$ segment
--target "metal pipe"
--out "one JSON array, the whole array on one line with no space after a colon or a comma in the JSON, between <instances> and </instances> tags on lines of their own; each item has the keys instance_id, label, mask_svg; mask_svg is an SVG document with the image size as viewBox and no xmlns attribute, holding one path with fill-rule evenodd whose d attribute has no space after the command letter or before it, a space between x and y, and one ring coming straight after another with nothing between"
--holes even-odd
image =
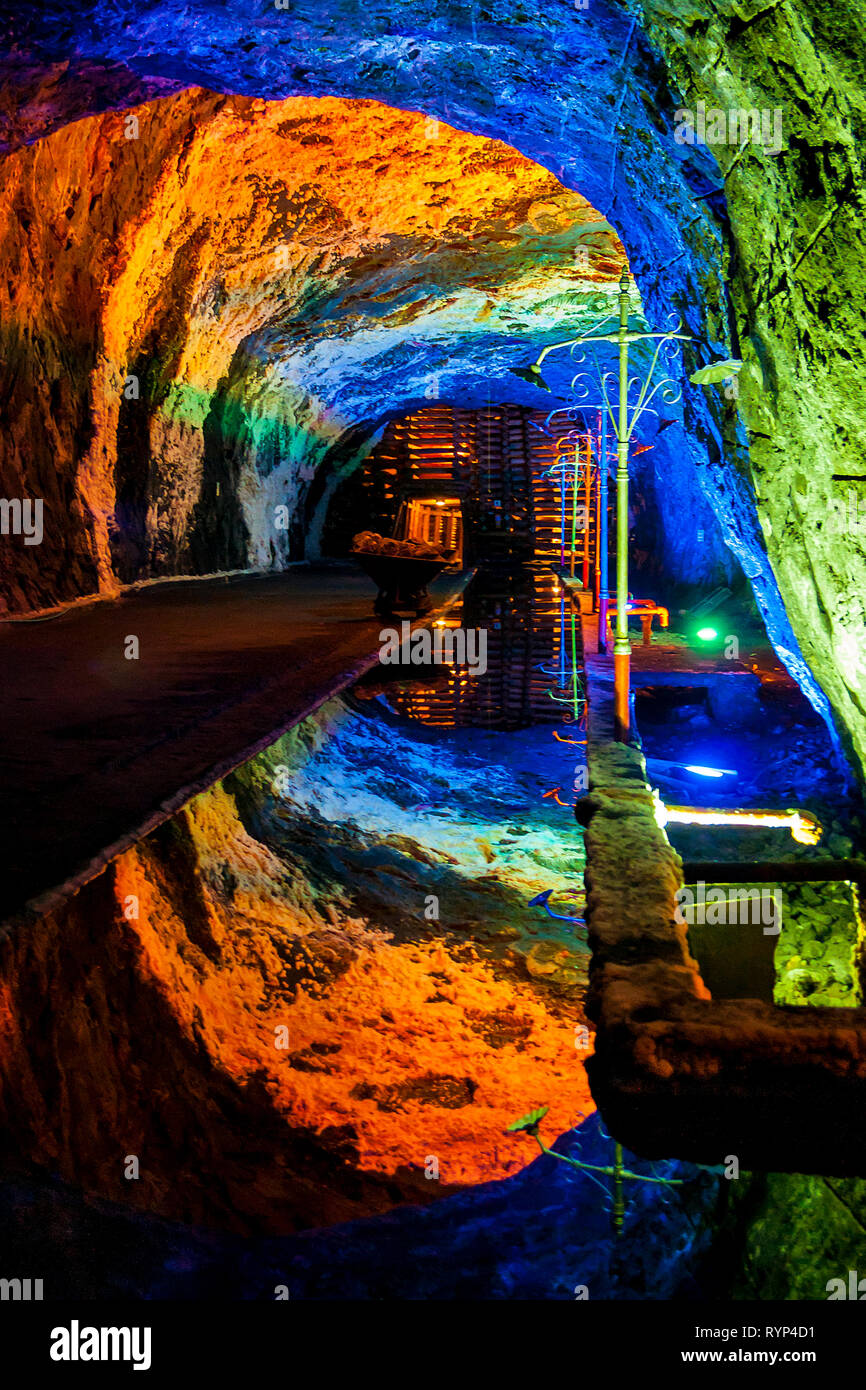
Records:
<instances>
[{"instance_id":1,"label":"metal pipe","mask_svg":"<svg viewBox=\"0 0 866 1390\"><path fill-rule=\"evenodd\" d=\"M571 622L571 663L572 685L573 715L575 723L579 719L578 700L578 670L576 628L576 612L572 603L570 616Z\"/></svg>"},{"instance_id":2,"label":"metal pipe","mask_svg":"<svg viewBox=\"0 0 866 1390\"><path fill-rule=\"evenodd\" d=\"M574 467L573 480L571 544L570 577L574 578L577 525L577 500L579 480L579 439L575 439L574 448Z\"/></svg>"},{"instance_id":3,"label":"metal pipe","mask_svg":"<svg viewBox=\"0 0 866 1390\"><path fill-rule=\"evenodd\" d=\"M613 1222L615 1238L621 1234L624 1222L625 1210L623 1188L624 1169L622 1144L615 1140L614 1179Z\"/></svg>"},{"instance_id":4,"label":"metal pipe","mask_svg":"<svg viewBox=\"0 0 866 1390\"><path fill-rule=\"evenodd\" d=\"M608 472L607 447L607 411L600 411L601 451L599 461L599 518L598 541L600 568L599 617L598 649L601 654L607 652L607 618L609 577L608 572Z\"/></svg>"},{"instance_id":5,"label":"metal pipe","mask_svg":"<svg viewBox=\"0 0 866 1390\"><path fill-rule=\"evenodd\" d=\"M565 534L565 475L564 468L562 468L559 475L560 479L561 503L561 533L560 556L560 569L564 568Z\"/></svg>"},{"instance_id":6,"label":"metal pipe","mask_svg":"<svg viewBox=\"0 0 866 1390\"><path fill-rule=\"evenodd\" d=\"M683 861L683 878L685 883L702 882L706 883L797 882L856 882L866 888L866 860L857 858L837 860L766 861L759 863L700 861Z\"/></svg>"},{"instance_id":7,"label":"metal pipe","mask_svg":"<svg viewBox=\"0 0 866 1390\"><path fill-rule=\"evenodd\" d=\"M566 657L565 653L566 649L565 644L566 640L565 629L565 604L566 596L564 586L561 590L560 603L560 639L559 643L560 651L560 678L559 682L560 688L564 688L566 684Z\"/></svg>"},{"instance_id":8,"label":"metal pipe","mask_svg":"<svg viewBox=\"0 0 866 1390\"><path fill-rule=\"evenodd\" d=\"M630 646L627 621L628 583L628 539L629 535L628 514L628 429L627 406L628 381L628 271L624 267L620 281L618 345L619 343L619 401L617 435L617 606L614 650L615 737L619 741L628 743L630 719L629 701L630 685Z\"/></svg>"},{"instance_id":9,"label":"metal pipe","mask_svg":"<svg viewBox=\"0 0 866 1390\"><path fill-rule=\"evenodd\" d=\"M590 512L592 499L591 490L591 439L588 432L586 437L586 449L584 491L584 517L583 540L582 584L585 591L589 588L590 557L589 552L590 526Z\"/></svg>"},{"instance_id":10,"label":"metal pipe","mask_svg":"<svg viewBox=\"0 0 866 1390\"><path fill-rule=\"evenodd\" d=\"M601 535L600 512L600 495L601 477L600 464L597 463L593 493L593 504L595 511L595 526L594 530L595 538L594 566L593 575L594 611L599 612L601 587L600 576L600 539ZM590 460L592 455L592 437L590 434L589 438Z\"/></svg>"}]
</instances>

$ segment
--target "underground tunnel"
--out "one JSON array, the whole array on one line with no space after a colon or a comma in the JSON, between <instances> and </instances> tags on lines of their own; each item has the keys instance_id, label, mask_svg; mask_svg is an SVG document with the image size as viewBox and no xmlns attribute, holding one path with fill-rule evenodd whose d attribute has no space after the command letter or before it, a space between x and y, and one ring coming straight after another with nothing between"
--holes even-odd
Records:
<instances>
[{"instance_id":1,"label":"underground tunnel","mask_svg":"<svg viewBox=\"0 0 866 1390\"><path fill-rule=\"evenodd\" d=\"M500 4L234 5L118 2L66 14L3 4L0 67L0 642L4 643L0 1111L0 1280L42 1279L46 1300L574 1300L683 1303L834 1299L833 1280L858 1268L866 1212L864 938L866 719L866 501L862 441L862 11L851 5L559 2L536 14Z\"/></svg>"}]
</instances>

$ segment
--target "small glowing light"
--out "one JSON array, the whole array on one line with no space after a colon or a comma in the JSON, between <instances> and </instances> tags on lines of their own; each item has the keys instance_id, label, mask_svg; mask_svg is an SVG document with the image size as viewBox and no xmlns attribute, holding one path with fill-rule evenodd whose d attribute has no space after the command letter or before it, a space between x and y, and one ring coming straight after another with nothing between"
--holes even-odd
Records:
<instances>
[{"instance_id":1,"label":"small glowing light","mask_svg":"<svg viewBox=\"0 0 866 1390\"><path fill-rule=\"evenodd\" d=\"M820 841L822 834L822 827L814 818L800 813L795 813L791 822L790 831L792 836L797 842L807 845L815 845Z\"/></svg>"},{"instance_id":2,"label":"small glowing light","mask_svg":"<svg viewBox=\"0 0 866 1390\"><path fill-rule=\"evenodd\" d=\"M717 630L711 627L703 627L698 630L696 636L703 641L711 641L717 638L718 635Z\"/></svg>"},{"instance_id":3,"label":"small glowing light","mask_svg":"<svg viewBox=\"0 0 866 1390\"><path fill-rule=\"evenodd\" d=\"M720 778L728 774L727 771L700 765L685 765L685 770L698 775L713 778Z\"/></svg>"}]
</instances>

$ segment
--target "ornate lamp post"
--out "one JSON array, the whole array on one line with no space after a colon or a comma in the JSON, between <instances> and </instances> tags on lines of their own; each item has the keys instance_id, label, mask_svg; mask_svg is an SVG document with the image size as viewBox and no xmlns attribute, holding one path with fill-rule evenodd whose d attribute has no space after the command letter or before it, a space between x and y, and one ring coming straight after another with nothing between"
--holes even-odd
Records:
<instances>
[{"instance_id":1,"label":"ornate lamp post","mask_svg":"<svg viewBox=\"0 0 866 1390\"><path fill-rule=\"evenodd\" d=\"M615 332L596 332L614 316L609 315L587 332L565 341L548 345L529 368L513 368L513 372L524 380L544 390L551 390L541 373L542 363L550 353L564 349L574 350L590 344L611 344L618 348L617 407L615 412L611 397L614 372L597 373L605 413L612 423L617 445L616 572L616 621L614 646L615 722L616 736L619 741L628 742L630 721L630 643L628 635L628 461L629 443L638 420L659 392L667 405L675 405L681 396L681 389L666 371L653 383L661 352L677 342L696 341L692 335L680 332L681 321L674 330L658 333L630 330L628 323L629 272L624 267L619 284L618 326ZM643 379L629 376L629 349L631 344L652 340L656 345L649 369ZM717 373L728 374L735 364L728 362L694 374L691 379L702 382L718 379ZM579 373L572 379L571 388L575 393L583 374ZM578 361L586 360L582 353Z\"/></svg>"},{"instance_id":2,"label":"ornate lamp post","mask_svg":"<svg viewBox=\"0 0 866 1390\"><path fill-rule=\"evenodd\" d=\"M606 626L609 599L608 586L608 519L607 515L608 473L607 414L604 402L588 403L585 398L589 393L585 392L579 403L553 409L547 416L543 426L536 426L539 431L554 437L561 433L562 427L555 427L553 422L557 416L564 415L572 424L565 438L569 439L573 436L589 438L591 451L594 437L597 466L597 483L596 494L597 526L594 573L594 589L599 616L598 651L607 652ZM579 417L585 418L590 412L598 415L597 431L595 437L587 426L578 427ZM639 453L654 447L644 444L634 451ZM658 416L658 411L650 407L645 407L650 414ZM544 476L551 476L554 470L549 468ZM563 538L565 524L563 512ZM561 552L561 564L565 560Z\"/></svg>"}]
</instances>

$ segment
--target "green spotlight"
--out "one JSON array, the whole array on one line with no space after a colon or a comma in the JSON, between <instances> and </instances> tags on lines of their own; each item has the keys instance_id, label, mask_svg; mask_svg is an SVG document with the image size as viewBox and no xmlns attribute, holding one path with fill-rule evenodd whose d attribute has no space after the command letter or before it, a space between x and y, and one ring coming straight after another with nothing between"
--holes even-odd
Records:
<instances>
[{"instance_id":1,"label":"green spotlight","mask_svg":"<svg viewBox=\"0 0 866 1390\"><path fill-rule=\"evenodd\" d=\"M710 642L714 640L718 637L718 633L716 629L711 627L703 627L698 629L696 635L698 639L706 642Z\"/></svg>"}]
</instances>

